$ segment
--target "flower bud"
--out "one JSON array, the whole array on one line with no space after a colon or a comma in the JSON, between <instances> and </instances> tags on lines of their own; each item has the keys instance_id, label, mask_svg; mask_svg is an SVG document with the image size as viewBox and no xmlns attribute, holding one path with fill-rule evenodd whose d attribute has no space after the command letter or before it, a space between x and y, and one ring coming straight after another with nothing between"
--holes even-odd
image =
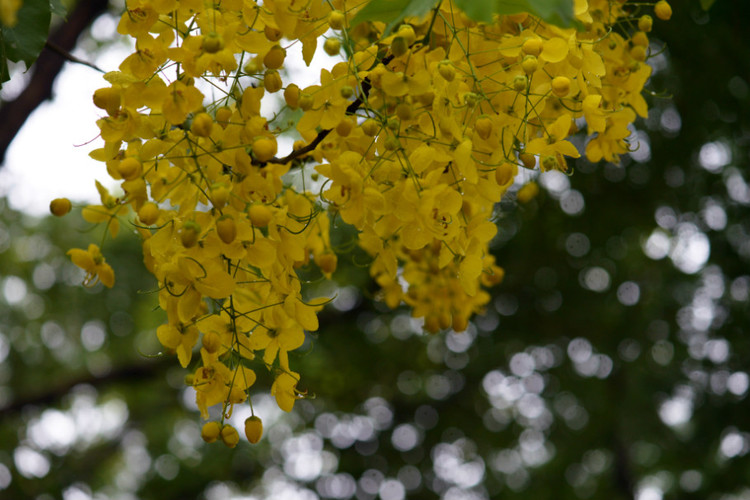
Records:
<instances>
[{"instance_id":1,"label":"flower bud","mask_svg":"<svg viewBox=\"0 0 750 500\"><path fill-rule=\"evenodd\" d=\"M255 444L259 442L262 436L263 430L263 425L261 419L258 417L253 415L245 420L245 434L247 438L250 443Z\"/></svg>"},{"instance_id":2,"label":"flower bud","mask_svg":"<svg viewBox=\"0 0 750 500\"><path fill-rule=\"evenodd\" d=\"M50 212L54 215L60 217L65 215L71 211L72 205L69 199L65 198L56 198L50 202Z\"/></svg>"}]
</instances>

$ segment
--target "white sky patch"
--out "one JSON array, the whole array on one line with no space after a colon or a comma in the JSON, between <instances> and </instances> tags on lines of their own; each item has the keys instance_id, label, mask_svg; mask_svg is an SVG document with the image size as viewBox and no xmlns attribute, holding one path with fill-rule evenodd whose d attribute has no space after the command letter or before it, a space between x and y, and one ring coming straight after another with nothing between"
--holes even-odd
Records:
<instances>
[{"instance_id":1,"label":"white sky patch","mask_svg":"<svg viewBox=\"0 0 750 500\"><path fill-rule=\"evenodd\" d=\"M107 180L108 176L103 164L92 159L88 155L91 150L102 146L96 121L106 113L94 106L92 97L95 90L109 85L97 71L79 64L66 63L53 88L53 100L42 103L29 117L8 149L4 165L0 170L0 194L7 197L12 208L36 215L48 214L50 200L59 197L68 197L75 203L85 203L98 202L99 198L93 179ZM114 46L94 62L105 71L114 70L129 53L128 47Z\"/></svg>"}]
</instances>

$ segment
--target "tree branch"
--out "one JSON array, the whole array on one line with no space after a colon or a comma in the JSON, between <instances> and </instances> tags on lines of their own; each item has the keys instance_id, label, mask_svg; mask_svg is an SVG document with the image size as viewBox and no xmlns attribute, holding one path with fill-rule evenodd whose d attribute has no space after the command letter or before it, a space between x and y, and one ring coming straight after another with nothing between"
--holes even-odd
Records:
<instances>
[{"instance_id":1,"label":"tree branch","mask_svg":"<svg viewBox=\"0 0 750 500\"><path fill-rule=\"evenodd\" d=\"M262 166L267 163L282 164L288 163L311 152L325 139L332 129L326 129L320 131L314 139L310 143L282 158L273 158L265 162L260 162L253 160L252 164ZM345 111L345 115L354 115L367 98L371 89L371 84L369 77L365 77L362 82L362 87L360 95L352 103L348 105ZM394 57L390 55L382 59L381 64L388 65Z\"/></svg>"},{"instance_id":2,"label":"tree branch","mask_svg":"<svg viewBox=\"0 0 750 500\"><path fill-rule=\"evenodd\" d=\"M109 4L109 0L80 0L75 8L68 16L67 20L53 32L48 41L47 47L42 52L32 68L32 76L26 87L17 98L4 104L0 108L0 121L3 125L0 129L0 166L4 162L7 149L31 113L44 101L51 98L54 80L61 70L66 59L60 56L57 52L68 53L74 48L81 33L101 14L107 10ZM54 51L49 49L55 47Z\"/></svg>"},{"instance_id":3,"label":"tree branch","mask_svg":"<svg viewBox=\"0 0 750 500\"><path fill-rule=\"evenodd\" d=\"M20 411L24 407L28 405L49 405L53 404L67 394L77 385L87 384L99 387L107 384L123 382L130 382L152 378L158 373L174 365L174 358L170 356L165 356L157 361L147 361L136 364L118 367L101 376L85 375L63 382L49 388L43 392L28 395L13 400L6 406L0 408L0 418L9 416Z\"/></svg>"}]
</instances>

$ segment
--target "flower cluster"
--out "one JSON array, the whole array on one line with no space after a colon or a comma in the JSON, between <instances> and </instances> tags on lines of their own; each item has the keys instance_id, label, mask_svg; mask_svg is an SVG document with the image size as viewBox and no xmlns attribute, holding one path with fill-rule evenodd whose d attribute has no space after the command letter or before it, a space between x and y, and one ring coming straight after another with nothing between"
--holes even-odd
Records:
<instances>
[{"instance_id":1,"label":"flower cluster","mask_svg":"<svg viewBox=\"0 0 750 500\"><path fill-rule=\"evenodd\" d=\"M204 419L210 406L223 404L222 421L234 405L246 401L258 365L265 365L275 377L271 389L280 407L288 412L300 396L299 375L290 368L288 353L304 344L305 332L318 330L317 312L326 299L310 300L297 270L315 264L327 278L336 270L337 258L329 238L330 224L337 219L356 228L359 244L372 258L369 269L390 308L406 303L431 333L448 327L461 332L490 299L485 288L501 282L504 273L488 250L496 231L496 206L521 168L568 171L567 159L581 156L569 137L581 129L590 137L584 151L589 159L615 161L628 150L629 125L648 110L641 91L652 70L647 64L652 18L639 11L644 6L606 0L575 0L575 13L580 29L552 26L529 14L499 15L492 24L474 22L449 1L439 2L425 18L408 18L390 33L381 22L351 23L363 2L308 0L128 0L117 31L135 38L135 52L105 77L110 85L96 91L93 102L106 114L98 122L104 146L91 153L121 185L124 195L116 199L100 186L102 204L83 209L89 222L106 222L113 237L130 206L143 241L144 263L159 282L159 302L168 319L157 331L158 339L192 373L189 378ZM321 71L319 84L300 88L285 70L286 49L298 44L308 65L322 40L327 54L346 53L345 60ZM72 252L73 260L108 286L115 281L97 248ZM295 126L300 138L289 151L280 151L278 138L288 128L268 102L275 97L300 117ZM301 169L313 162L319 189L315 194L292 184L286 174ZM205 428L205 438L236 445L237 431L216 423ZM250 441L261 439L255 419L247 431Z\"/></svg>"}]
</instances>

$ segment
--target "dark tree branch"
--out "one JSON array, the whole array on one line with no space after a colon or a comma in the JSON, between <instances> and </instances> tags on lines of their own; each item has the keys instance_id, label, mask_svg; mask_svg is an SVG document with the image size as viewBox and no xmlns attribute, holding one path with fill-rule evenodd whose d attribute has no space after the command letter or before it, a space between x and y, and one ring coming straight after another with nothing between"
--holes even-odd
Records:
<instances>
[{"instance_id":1,"label":"dark tree branch","mask_svg":"<svg viewBox=\"0 0 750 500\"><path fill-rule=\"evenodd\" d=\"M87 66L101 73L105 73L106 72L94 64L90 62L86 61L75 56L61 47L50 41L45 42L45 47L57 53L62 57L68 61Z\"/></svg>"},{"instance_id":2,"label":"dark tree branch","mask_svg":"<svg viewBox=\"0 0 750 500\"><path fill-rule=\"evenodd\" d=\"M282 158L273 158L265 162L260 162L253 160L252 164L262 166L266 163L283 164L288 163L309 153L315 150L318 145L325 139L332 129L325 129L320 131L314 139L310 143ZM345 111L345 115L354 115L359 108L366 100L371 89L371 84L369 77L365 77L362 83L361 94L351 103L347 107ZM385 65L389 64L394 57L390 55L383 58L381 62Z\"/></svg>"},{"instance_id":3,"label":"dark tree branch","mask_svg":"<svg viewBox=\"0 0 750 500\"><path fill-rule=\"evenodd\" d=\"M159 373L174 365L174 357L166 356L157 360L146 361L135 364L118 367L101 376L85 375L51 386L44 391L36 394L30 394L13 400L6 406L0 408L0 418L10 416L18 412L26 406L31 405L37 406L42 405L51 405L67 394L76 386L83 384L92 385L96 387L114 383L131 383L151 379Z\"/></svg>"},{"instance_id":4,"label":"dark tree branch","mask_svg":"<svg viewBox=\"0 0 750 500\"><path fill-rule=\"evenodd\" d=\"M52 87L55 79L61 70L67 58L61 57L59 53L69 53L73 50L80 35L99 15L106 11L109 4L108 0L83 0L78 2L74 10L69 13L67 21L57 28L50 36L47 47L43 50L32 69L32 76L27 86L17 98L2 105L0 111L0 165L4 162L7 149L31 113L43 102L52 97ZM55 47L54 51L49 49Z\"/></svg>"}]
</instances>

